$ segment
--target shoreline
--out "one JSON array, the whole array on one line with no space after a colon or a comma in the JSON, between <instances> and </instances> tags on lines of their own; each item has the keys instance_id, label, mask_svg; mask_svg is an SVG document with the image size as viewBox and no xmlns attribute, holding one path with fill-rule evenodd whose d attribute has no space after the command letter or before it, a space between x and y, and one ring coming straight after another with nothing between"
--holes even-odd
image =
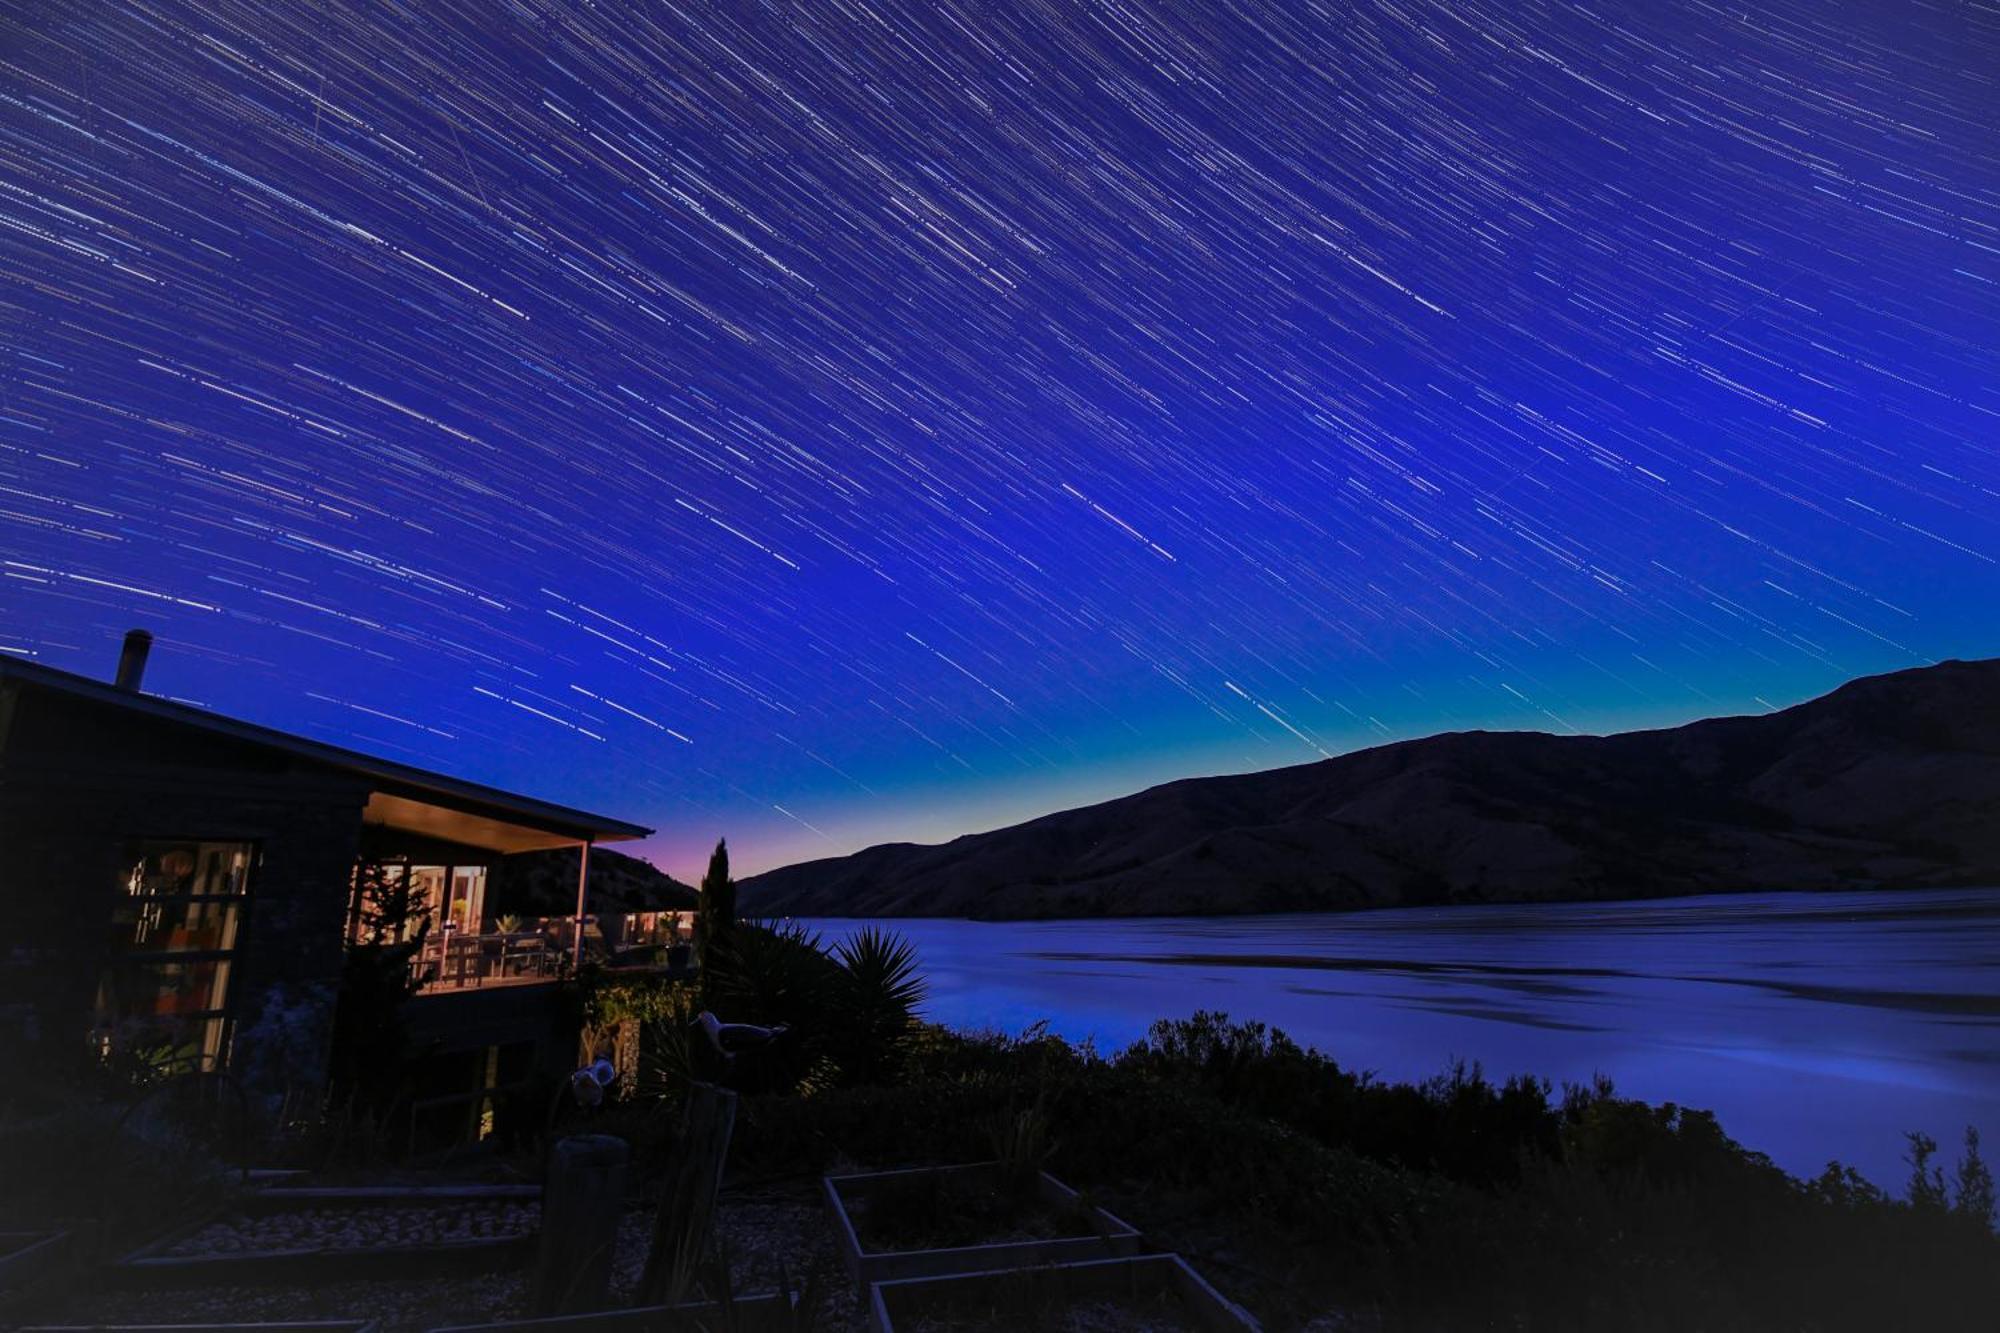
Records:
<instances>
[{"instance_id":1,"label":"shoreline","mask_svg":"<svg viewBox=\"0 0 2000 1333\"><path fill-rule=\"evenodd\" d=\"M1896 895L1953 892L2000 892L2000 883L1978 882L1893 886L1881 885L1834 888L1762 886L1664 894L1638 894L1588 898L1519 898L1443 903L1393 903L1340 908L1293 909L1270 911L1220 911L1185 913L1041 915L1035 916L958 916L825 912L762 914L746 908L743 919L768 921L913 922L1019 925L1062 922L1131 923L1220 920L1225 921L1368 916L1381 913L1432 911L1443 913L1482 909L1543 908L1688 903L1713 899L1736 900L1764 896L1791 898L1814 895Z\"/></svg>"},{"instance_id":2,"label":"shoreline","mask_svg":"<svg viewBox=\"0 0 2000 1333\"><path fill-rule=\"evenodd\" d=\"M1905 1130L1952 1137L1970 1122L2000 1140L2000 1063L1982 1055L2000 1035L1992 950L2000 936L2000 888L1791 891L1553 905L1503 905L1247 916L988 922L959 918L798 918L832 943L872 924L911 939L933 984L926 1016L955 1028L1017 1030L1041 1018L1068 1040L1092 1039L1111 1052L1141 1038L1152 1021L1209 1009L1264 1022L1351 1068L1419 1082L1461 1057L1499 1075L1526 1072L1560 1083L1609 1074L1625 1095L1712 1108L1731 1131L1807 1177L1838 1156L1883 1185L1899 1180Z\"/></svg>"}]
</instances>

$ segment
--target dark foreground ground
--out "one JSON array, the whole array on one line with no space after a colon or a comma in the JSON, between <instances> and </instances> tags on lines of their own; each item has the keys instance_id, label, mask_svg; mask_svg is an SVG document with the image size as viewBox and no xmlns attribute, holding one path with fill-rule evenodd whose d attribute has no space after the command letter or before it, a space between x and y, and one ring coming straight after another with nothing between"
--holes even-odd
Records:
<instances>
[{"instance_id":1,"label":"dark foreground ground","mask_svg":"<svg viewBox=\"0 0 2000 1333\"><path fill-rule=\"evenodd\" d=\"M1555 1089L1527 1078L1497 1084L1461 1069L1422 1085L1376 1083L1260 1028L1201 1016L1167 1025L1113 1060L1035 1032L1012 1038L923 1029L893 1045L894 1059L838 1085L782 1068L766 1071L785 1092L744 1091L719 1221L739 1291L765 1290L821 1269L822 1329L857 1328L851 1289L831 1264L829 1226L816 1189L824 1171L989 1159L1026 1125L1037 1161L1144 1231L1152 1247L1178 1252L1272 1329L1774 1330L1991 1329L2000 1301L2000 1245L1992 1230L1992 1182L1975 1154L1936 1153L1897 1198L1836 1167L1808 1182L1735 1145L1705 1113L1623 1100L1607 1087ZM367 1316L408 1331L523 1315L524 1275L134 1295L86 1285L38 1320L74 1324ZM11 1137L0 1160L10 1226L28 1211L119 1197L118 1243L127 1247L198 1208L200 1191L90 1146L86 1118L69 1117ZM623 1283L632 1281L677 1113L674 1098L639 1096L563 1126L626 1137L639 1169L619 1257ZM459 1169L484 1179L536 1180L539 1150L530 1145ZM352 1182L387 1178L378 1166L332 1162L319 1178Z\"/></svg>"}]
</instances>

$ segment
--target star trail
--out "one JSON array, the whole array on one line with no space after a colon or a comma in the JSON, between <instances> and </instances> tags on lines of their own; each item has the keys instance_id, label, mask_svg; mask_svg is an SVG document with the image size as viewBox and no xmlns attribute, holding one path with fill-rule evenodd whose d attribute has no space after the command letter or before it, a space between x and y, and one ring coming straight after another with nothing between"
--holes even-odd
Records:
<instances>
[{"instance_id":1,"label":"star trail","mask_svg":"<svg viewBox=\"0 0 2000 1333\"><path fill-rule=\"evenodd\" d=\"M681 874L723 833L747 870L893 838L931 840L1183 775L1304 762L1380 740L1466 726L1599 730L1788 704L1856 674L2000 648L2000 9L1976 3L1708 3L1002 4L92 3L0 4L0 650L103 678L128 625L159 635L148 688L301 733L659 826L651 852Z\"/></svg>"}]
</instances>

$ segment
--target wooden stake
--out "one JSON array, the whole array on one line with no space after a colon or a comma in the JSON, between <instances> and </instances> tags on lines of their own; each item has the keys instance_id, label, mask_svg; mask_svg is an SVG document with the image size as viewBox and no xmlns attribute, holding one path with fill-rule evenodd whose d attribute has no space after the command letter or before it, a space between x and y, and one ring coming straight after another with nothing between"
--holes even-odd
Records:
<instances>
[{"instance_id":1,"label":"wooden stake","mask_svg":"<svg viewBox=\"0 0 2000 1333\"><path fill-rule=\"evenodd\" d=\"M617 1232L630 1152L627 1142L617 1137L596 1134L565 1137L552 1145L544 1188L538 1253L531 1289L531 1305L534 1316L583 1313L606 1308Z\"/></svg>"},{"instance_id":2,"label":"wooden stake","mask_svg":"<svg viewBox=\"0 0 2000 1333\"><path fill-rule=\"evenodd\" d=\"M669 1162L638 1301L642 1305L679 1303L687 1299L705 1254L737 1108L737 1093L699 1082L693 1086L681 1132Z\"/></svg>"}]
</instances>

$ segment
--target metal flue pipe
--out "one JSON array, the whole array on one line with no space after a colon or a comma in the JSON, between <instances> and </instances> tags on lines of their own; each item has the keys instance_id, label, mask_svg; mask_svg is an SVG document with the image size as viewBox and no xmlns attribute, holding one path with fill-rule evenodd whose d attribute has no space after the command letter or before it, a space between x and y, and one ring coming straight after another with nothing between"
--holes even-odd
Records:
<instances>
[{"instance_id":1,"label":"metal flue pipe","mask_svg":"<svg viewBox=\"0 0 2000 1333\"><path fill-rule=\"evenodd\" d=\"M126 631L114 681L117 688L135 693L139 691L153 639L151 633L143 629L134 628Z\"/></svg>"}]
</instances>

